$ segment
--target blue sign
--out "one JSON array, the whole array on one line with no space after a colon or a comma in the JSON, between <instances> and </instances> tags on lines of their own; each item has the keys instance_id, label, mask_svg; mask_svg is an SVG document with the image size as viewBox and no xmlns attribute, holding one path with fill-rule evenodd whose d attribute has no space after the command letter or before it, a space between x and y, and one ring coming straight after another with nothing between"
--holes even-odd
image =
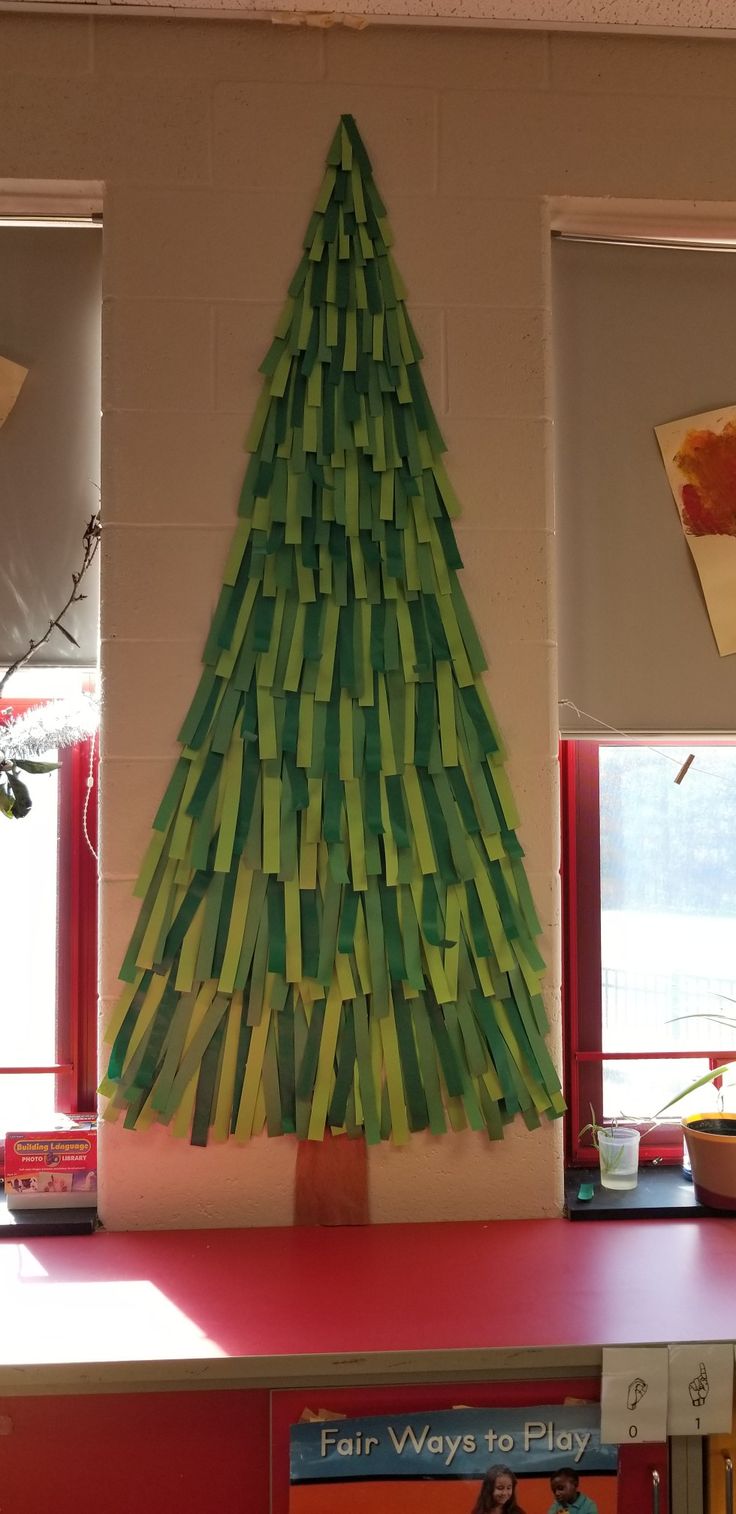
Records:
<instances>
[{"instance_id":1,"label":"blue sign","mask_svg":"<svg viewBox=\"0 0 736 1514\"><path fill-rule=\"evenodd\" d=\"M470 1409L306 1423L292 1426L290 1442L291 1483L408 1478L480 1478L492 1462L509 1463L517 1475L547 1477L562 1466L573 1466L581 1473L616 1473L619 1448L600 1444L600 1410L597 1405L549 1406L515 1409Z\"/></svg>"}]
</instances>

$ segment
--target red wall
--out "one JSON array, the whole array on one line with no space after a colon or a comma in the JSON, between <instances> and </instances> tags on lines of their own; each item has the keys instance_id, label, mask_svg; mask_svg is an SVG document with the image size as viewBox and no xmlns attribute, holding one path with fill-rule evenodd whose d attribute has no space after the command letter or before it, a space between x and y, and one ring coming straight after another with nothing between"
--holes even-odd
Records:
<instances>
[{"instance_id":1,"label":"red wall","mask_svg":"<svg viewBox=\"0 0 736 1514\"><path fill-rule=\"evenodd\" d=\"M318 1409L324 1407L351 1416L409 1413L458 1407L528 1406L545 1403L562 1403L567 1397L598 1401L601 1386L598 1379L560 1380L549 1381L494 1383L377 1386L361 1388L330 1388L278 1391L273 1394L271 1424L272 1448L272 1514L289 1514L289 1425L298 1421L305 1408Z\"/></svg>"},{"instance_id":2,"label":"red wall","mask_svg":"<svg viewBox=\"0 0 736 1514\"><path fill-rule=\"evenodd\" d=\"M269 1514L271 1438L273 1442L273 1514L288 1514L288 1431L305 1407L339 1409L348 1415L468 1405L516 1405L562 1401L566 1397L597 1398L599 1386L596 1380L481 1385L420 1385L350 1389L318 1388L272 1394L265 1390L207 1391L0 1398L0 1514L82 1514L87 1507L103 1514ZM662 1478L661 1510L667 1510L665 1447L623 1448L618 1488L621 1511L651 1509L651 1470L657 1466Z\"/></svg>"},{"instance_id":3,"label":"red wall","mask_svg":"<svg viewBox=\"0 0 736 1514\"><path fill-rule=\"evenodd\" d=\"M86 1508L103 1514L269 1514L269 1404L267 1391L199 1391L191 1392L0 1398L0 1511L4 1514L82 1514Z\"/></svg>"}]
</instances>

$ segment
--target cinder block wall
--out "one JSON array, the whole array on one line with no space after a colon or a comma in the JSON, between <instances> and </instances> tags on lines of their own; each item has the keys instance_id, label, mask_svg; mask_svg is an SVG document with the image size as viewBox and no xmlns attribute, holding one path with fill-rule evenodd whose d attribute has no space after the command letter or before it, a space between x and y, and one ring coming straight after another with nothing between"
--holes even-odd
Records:
<instances>
[{"instance_id":1,"label":"cinder block wall","mask_svg":"<svg viewBox=\"0 0 736 1514\"><path fill-rule=\"evenodd\" d=\"M507 740L533 886L545 925L551 1011L559 1040L559 945L555 650L551 587L553 561L546 197L555 194L725 200L733 193L736 114L736 47L734 43L419 29L313 30L240 23L0 15L0 179L105 180L102 664L104 682L102 995L108 1012L118 966L134 917L131 884L175 750L175 734L197 680L201 646L217 594L243 466L242 437L259 388L256 372L298 253L329 139L341 110L356 114L389 207L413 314L425 347L427 384L450 446L449 464L465 508L459 535L466 562L465 586L491 661L489 687ZM290 1223L295 1149L288 1139L194 1151L161 1131L133 1135L111 1125L102 1134L102 1212L109 1227ZM376 1221L555 1215L561 1204L560 1130L551 1126L532 1136L515 1127L500 1147L471 1134L370 1153L371 1208Z\"/></svg>"}]
</instances>

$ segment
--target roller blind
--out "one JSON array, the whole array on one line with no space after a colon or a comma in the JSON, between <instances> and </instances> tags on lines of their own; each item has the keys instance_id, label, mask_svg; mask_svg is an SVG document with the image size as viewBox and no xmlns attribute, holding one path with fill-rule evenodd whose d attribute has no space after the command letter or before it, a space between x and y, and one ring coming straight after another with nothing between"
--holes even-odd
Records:
<instances>
[{"instance_id":1,"label":"roller blind","mask_svg":"<svg viewBox=\"0 0 736 1514\"><path fill-rule=\"evenodd\" d=\"M99 506L100 458L100 367L101 229L97 227L25 227L0 225L0 356L29 369L14 409L0 431L0 666L7 666L59 611L71 587L71 575L81 561L83 526ZM70 612L64 623L79 642L78 648L56 631L33 664L93 666L97 659L98 593L96 563L85 581L86 600Z\"/></svg>"},{"instance_id":2,"label":"roller blind","mask_svg":"<svg viewBox=\"0 0 736 1514\"><path fill-rule=\"evenodd\" d=\"M733 733L736 729L736 656L719 657L704 602L654 436L654 425L736 403L736 253L578 242L555 238L552 249L555 394L555 479L560 697L623 732L668 734ZM601 727L562 707L559 720L564 734L601 734Z\"/></svg>"}]
</instances>

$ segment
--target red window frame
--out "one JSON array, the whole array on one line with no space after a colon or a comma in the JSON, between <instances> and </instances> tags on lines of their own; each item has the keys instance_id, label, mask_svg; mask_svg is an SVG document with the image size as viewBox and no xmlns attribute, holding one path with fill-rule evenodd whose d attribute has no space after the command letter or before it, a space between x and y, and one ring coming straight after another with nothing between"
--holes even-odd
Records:
<instances>
[{"instance_id":1,"label":"red window frame","mask_svg":"<svg viewBox=\"0 0 736 1514\"><path fill-rule=\"evenodd\" d=\"M94 736L60 752L58 780L56 1040L55 1061L52 1065L0 1066L0 1075L56 1074L56 1101L59 1112L74 1113L94 1110L97 1078L96 1069L98 877L97 864L84 835L84 810L91 773L92 787L87 810L87 831L93 848L97 852L97 744ZM3 699L2 708L17 715L38 704L39 699ZM3 824L23 824L23 821L2 820ZM0 1148L0 1171L3 1154Z\"/></svg>"},{"instance_id":2,"label":"red window frame","mask_svg":"<svg viewBox=\"0 0 736 1514\"><path fill-rule=\"evenodd\" d=\"M565 1076L568 1113L566 1120L566 1159L571 1165L590 1166L593 1159L591 1144L582 1144L578 1133L590 1120L591 1106L598 1114L602 1107L602 1075L605 1060L675 1060L702 1057L713 1067L736 1056L736 1051L699 1049L674 1052L602 1050L602 1012L599 751L601 743L595 740L562 740L560 748L562 843L561 868L563 908L563 1001L565 1036ZM642 1123L641 1160L675 1163L682 1159L682 1134L678 1117L651 1128L650 1123Z\"/></svg>"}]
</instances>

